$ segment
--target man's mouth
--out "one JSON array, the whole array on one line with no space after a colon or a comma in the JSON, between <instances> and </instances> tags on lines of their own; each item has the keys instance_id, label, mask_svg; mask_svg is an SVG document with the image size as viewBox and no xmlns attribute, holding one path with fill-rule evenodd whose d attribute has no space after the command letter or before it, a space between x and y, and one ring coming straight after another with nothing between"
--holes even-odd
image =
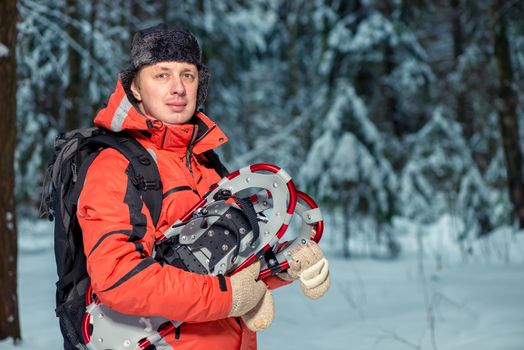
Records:
<instances>
[{"instance_id":1,"label":"man's mouth","mask_svg":"<svg viewBox=\"0 0 524 350\"><path fill-rule=\"evenodd\" d=\"M178 102L168 102L167 105L170 109L176 112L180 112L184 110L187 104L184 102L180 102L176 101Z\"/></svg>"}]
</instances>

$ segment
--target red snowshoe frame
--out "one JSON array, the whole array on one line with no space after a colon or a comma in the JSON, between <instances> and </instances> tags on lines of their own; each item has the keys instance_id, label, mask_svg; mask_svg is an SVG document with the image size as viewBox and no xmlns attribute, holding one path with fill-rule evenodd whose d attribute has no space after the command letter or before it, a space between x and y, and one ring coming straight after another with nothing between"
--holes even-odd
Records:
<instances>
[{"instance_id":1,"label":"red snowshoe frame","mask_svg":"<svg viewBox=\"0 0 524 350\"><path fill-rule=\"evenodd\" d=\"M297 191L291 177L282 169L272 164L255 164L236 171L221 179L209 193L168 229L157 243L157 247L172 241L176 243L176 248L185 254L191 254L191 261L197 261L199 273L233 275L259 259L261 263L260 279L264 279L288 269L291 252L300 245L306 245L309 241L319 242L322 236L324 224L320 210L312 198L303 192ZM86 344L90 349L127 349L131 348L144 349L151 345L161 345L165 336L175 330L182 322L170 321L160 317L143 317L120 314L101 304L89 287L86 300L86 311L83 321L82 333ZM207 241L214 236L225 240L231 233L223 227L237 218L232 227L241 226L236 234L236 245L222 244L222 251L218 257L208 249L194 243ZM284 242L280 241L288 228L293 215L300 216L302 223L299 234L291 240ZM248 212L242 222L238 220L238 212Z\"/></svg>"}]
</instances>

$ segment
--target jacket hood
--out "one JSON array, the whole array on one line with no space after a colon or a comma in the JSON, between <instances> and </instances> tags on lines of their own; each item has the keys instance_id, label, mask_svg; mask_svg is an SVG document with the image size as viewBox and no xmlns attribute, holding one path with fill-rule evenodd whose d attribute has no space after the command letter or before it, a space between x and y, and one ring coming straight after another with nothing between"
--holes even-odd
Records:
<instances>
[{"instance_id":1,"label":"jacket hood","mask_svg":"<svg viewBox=\"0 0 524 350\"><path fill-rule=\"evenodd\" d=\"M213 121L201 112L196 112L192 119L186 124L168 125L157 119L141 114L129 100L120 80L118 80L115 90L109 99L106 107L99 111L94 120L95 126L115 132L125 131L134 134L141 142L152 143L159 149L169 149L173 150L182 149L187 149L189 145L192 145L192 153L199 154L217 147L227 142L228 138Z\"/></svg>"}]
</instances>

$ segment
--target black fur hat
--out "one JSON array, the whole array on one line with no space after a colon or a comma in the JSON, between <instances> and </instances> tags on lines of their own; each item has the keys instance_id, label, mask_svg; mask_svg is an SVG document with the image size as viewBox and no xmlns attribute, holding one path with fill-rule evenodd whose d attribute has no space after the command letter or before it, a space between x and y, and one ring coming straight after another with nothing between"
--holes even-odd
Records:
<instances>
[{"instance_id":1,"label":"black fur hat","mask_svg":"<svg viewBox=\"0 0 524 350\"><path fill-rule=\"evenodd\" d=\"M201 50L197 40L193 34L186 30L179 28L171 27L163 23L140 31L135 34L133 38L130 57L131 63L128 67L121 71L119 76L128 98L133 104L137 104L138 102L132 93L130 87L140 67L165 61L176 61L185 62L196 65L199 73L199 83L197 97L197 108L202 107L207 96L207 92L209 77L209 72L206 66L201 63Z\"/></svg>"}]
</instances>

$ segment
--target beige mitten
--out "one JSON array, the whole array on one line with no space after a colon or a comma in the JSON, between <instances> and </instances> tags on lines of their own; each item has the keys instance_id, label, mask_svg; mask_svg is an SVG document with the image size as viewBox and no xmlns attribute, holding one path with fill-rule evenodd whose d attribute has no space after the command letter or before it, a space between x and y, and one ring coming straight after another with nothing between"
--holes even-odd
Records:
<instances>
[{"instance_id":1,"label":"beige mitten","mask_svg":"<svg viewBox=\"0 0 524 350\"><path fill-rule=\"evenodd\" d=\"M255 307L242 316L242 318L249 329L254 332L261 331L268 329L275 317L275 312L273 298L270 290L268 289L264 295L264 296Z\"/></svg>"},{"instance_id":2,"label":"beige mitten","mask_svg":"<svg viewBox=\"0 0 524 350\"><path fill-rule=\"evenodd\" d=\"M266 284L262 281L256 281L260 272L260 262L258 261L241 271L233 275L230 279L232 290L232 304L229 317L233 317L242 316L255 307L264 296L267 290Z\"/></svg>"},{"instance_id":3,"label":"beige mitten","mask_svg":"<svg viewBox=\"0 0 524 350\"><path fill-rule=\"evenodd\" d=\"M300 246L293 251L289 260L289 267L287 271L278 275L281 278L285 280L293 280L300 279L302 289L305 295L312 299L318 299L326 293L330 286L329 265L320 247L314 242L308 242L307 246Z\"/></svg>"}]
</instances>

